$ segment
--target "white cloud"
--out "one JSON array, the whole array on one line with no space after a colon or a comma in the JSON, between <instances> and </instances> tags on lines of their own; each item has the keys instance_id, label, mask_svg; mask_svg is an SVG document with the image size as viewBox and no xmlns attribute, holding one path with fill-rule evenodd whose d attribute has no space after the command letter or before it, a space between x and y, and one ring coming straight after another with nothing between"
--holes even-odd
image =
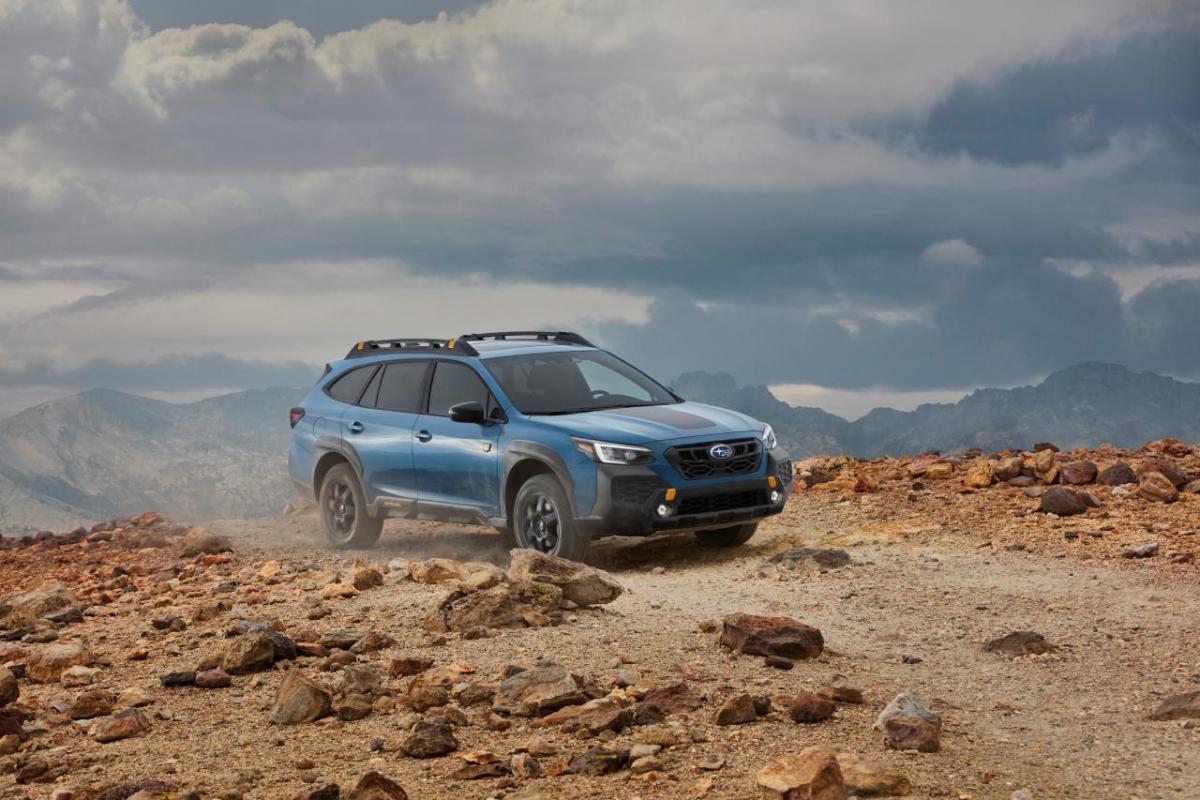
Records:
<instances>
[{"instance_id":1,"label":"white cloud","mask_svg":"<svg viewBox=\"0 0 1200 800\"><path fill-rule=\"evenodd\" d=\"M925 264L968 267L978 267L983 261L983 257L979 250L961 238L953 238L932 243L925 248L920 256L920 260Z\"/></svg>"}]
</instances>

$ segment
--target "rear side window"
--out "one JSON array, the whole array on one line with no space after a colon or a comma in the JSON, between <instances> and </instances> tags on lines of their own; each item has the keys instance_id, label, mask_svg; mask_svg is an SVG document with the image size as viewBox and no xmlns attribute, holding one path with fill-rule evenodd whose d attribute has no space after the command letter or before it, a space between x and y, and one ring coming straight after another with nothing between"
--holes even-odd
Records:
<instances>
[{"instance_id":1,"label":"rear side window","mask_svg":"<svg viewBox=\"0 0 1200 800\"><path fill-rule=\"evenodd\" d=\"M470 367L454 362L437 362L431 385L428 414L439 416L448 416L450 407L459 403L475 401L488 410L490 393L482 380Z\"/></svg>"},{"instance_id":2,"label":"rear side window","mask_svg":"<svg viewBox=\"0 0 1200 800\"><path fill-rule=\"evenodd\" d=\"M360 396L375 372L377 365L368 365L350 371L335 380L326 390L330 397L341 402L352 404L357 403Z\"/></svg>"},{"instance_id":3,"label":"rear side window","mask_svg":"<svg viewBox=\"0 0 1200 800\"><path fill-rule=\"evenodd\" d=\"M419 412L421 408L421 401L427 362L394 362L386 365L379 387L375 407L382 410L410 412Z\"/></svg>"}]
</instances>

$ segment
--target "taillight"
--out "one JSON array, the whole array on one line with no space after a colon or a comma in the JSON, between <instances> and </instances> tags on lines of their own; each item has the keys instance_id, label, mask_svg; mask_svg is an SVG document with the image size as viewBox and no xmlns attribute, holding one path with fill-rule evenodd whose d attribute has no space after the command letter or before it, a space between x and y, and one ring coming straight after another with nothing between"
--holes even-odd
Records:
<instances>
[{"instance_id":1,"label":"taillight","mask_svg":"<svg viewBox=\"0 0 1200 800\"><path fill-rule=\"evenodd\" d=\"M305 415L305 410L301 407L295 407L290 410L290 425L293 429Z\"/></svg>"}]
</instances>

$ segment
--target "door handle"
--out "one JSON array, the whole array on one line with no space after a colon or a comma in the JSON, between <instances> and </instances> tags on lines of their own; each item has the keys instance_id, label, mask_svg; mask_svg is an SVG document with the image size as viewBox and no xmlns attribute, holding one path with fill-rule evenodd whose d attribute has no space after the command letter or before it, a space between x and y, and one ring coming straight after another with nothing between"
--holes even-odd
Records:
<instances>
[{"instance_id":1,"label":"door handle","mask_svg":"<svg viewBox=\"0 0 1200 800\"><path fill-rule=\"evenodd\" d=\"M359 421L354 421L348 424L348 429L350 433L355 434L360 433L364 431L365 427L363 423Z\"/></svg>"},{"instance_id":2,"label":"door handle","mask_svg":"<svg viewBox=\"0 0 1200 800\"><path fill-rule=\"evenodd\" d=\"M416 433L416 439L421 442L426 442L430 441L433 437L432 433L426 430L421 430Z\"/></svg>"}]
</instances>

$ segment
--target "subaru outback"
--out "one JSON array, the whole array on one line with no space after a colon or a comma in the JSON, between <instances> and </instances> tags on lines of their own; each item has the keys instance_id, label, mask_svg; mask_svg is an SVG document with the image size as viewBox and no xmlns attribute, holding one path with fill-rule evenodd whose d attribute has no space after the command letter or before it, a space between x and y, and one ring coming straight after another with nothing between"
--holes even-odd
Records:
<instances>
[{"instance_id":1,"label":"subaru outback","mask_svg":"<svg viewBox=\"0 0 1200 800\"><path fill-rule=\"evenodd\" d=\"M792 465L771 427L738 412L687 401L626 362L571 332L511 332L467 334L453 339L389 339L358 342L344 359L328 365L321 380L291 414L290 474L302 494L317 504L326 534L335 547L369 547L378 540L385 517L488 524L515 537L517 545L577 561L586 560L593 537L611 535L645 536L662 531L691 531L704 546L736 546L751 539L760 519L781 512L792 487Z\"/></svg>"}]
</instances>

